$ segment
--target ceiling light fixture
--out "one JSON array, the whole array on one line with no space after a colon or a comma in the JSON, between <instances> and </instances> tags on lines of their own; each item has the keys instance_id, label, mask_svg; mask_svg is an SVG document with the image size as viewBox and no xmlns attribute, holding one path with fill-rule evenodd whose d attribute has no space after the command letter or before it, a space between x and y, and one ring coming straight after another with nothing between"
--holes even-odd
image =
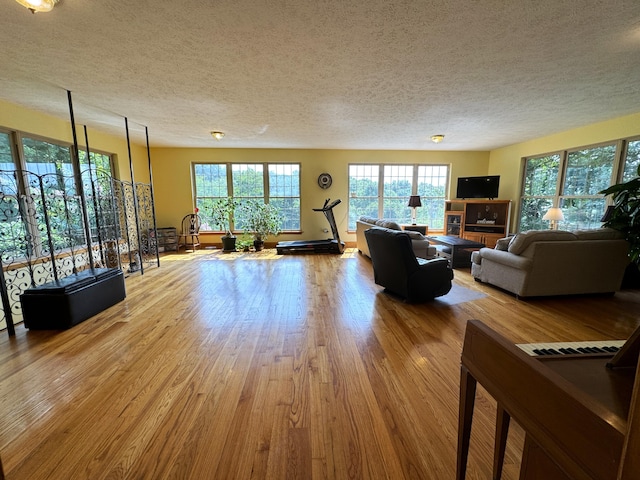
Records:
<instances>
[{"instance_id":1,"label":"ceiling light fixture","mask_svg":"<svg viewBox=\"0 0 640 480\"><path fill-rule=\"evenodd\" d=\"M432 135L431 137L431 141L437 144L443 141L444 137L444 135L440 134L436 135Z\"/></svg>"},{"instance_id":2,"label":"ceiling light fixture","mask_svg":"<svg viewBox=\"0 0 640 480\"><path fill-rule=\"evenodd\" d=\"M219 141L220 140L225 136L225 133L218 131L212 131L211 133L212 137Z\"/></svg>"},{"instance_id":3,"label":"ceiling light fixture","mask_svg":"<svg viewBox=\"0 0 640 480\"><path fill-rule=\"evenodd\" d=\"M27 8L33 13L40 12L47 12L51 11L54 7L61 0L16 0L16 2Z\"/></svg>"}]
</instances>

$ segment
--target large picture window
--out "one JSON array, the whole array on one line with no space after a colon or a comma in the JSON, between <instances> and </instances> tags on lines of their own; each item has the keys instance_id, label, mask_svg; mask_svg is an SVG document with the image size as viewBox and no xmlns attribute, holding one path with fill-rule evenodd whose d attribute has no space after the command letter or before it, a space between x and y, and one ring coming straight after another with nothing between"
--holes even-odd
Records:
<instances>
[{"instance_id":1,"label":"large picture window","mask_svg":"<svg viewBox=\"0 0 640 480\"><path fill-rule=\"evenodd\" d=\"M600 226L600 220L605 210L606 199L598 193L615 182L617 144L608 144L565 151L538 157L525 158L524 176L519 225L519 231L549 228L548 222L542 219L546 211L553 206L559 206L562 210L565 219L559 223L559 228L569 230L595 228Z\"/></svg>"},{"instance_id":2,"label":"large picture window","mask_svg":"<svg viewBox=\"0 0 640 480\"><path fill-rule=\"evenodd\" d=\"M231 196L241 202L259 201L272 204L277 208L283 217L283 231L300 231L300 164L264 164L260 163L250 164L209 164L195 163L193 167L195 194L195 204L202 219L201 231L215 231L216 227L211 220L211 209L214 201ZM242 216L242 209L237 209L232 230L241 231L244 227L244 222Z\"/></svg>"},{"instance_id":3,"label":"large picture window","mask_svg":"<svg viewBox=\"0 0 640 480\"><path fill-rule=\"evenodd\" d=\"M393 220L399 223L410 223L411 211L407 204L410 195L420 195L422 206L417 209L417 223L427 225L433 229L443 229L445 195L449 172L449 167L445 165L398 165L394 164L372 165L349 165L349 230L355 230L357 219L361 216L377 217Z\"/></svg>"},{"instance_id":4,"label":"large picture window","mask_svg":"<svg viewBox=\"0 0 640 480\"><path fill-rule=\"evenodd\" d=\"M79 156L80 173L73 165L71 145L33 138L18 132L0 132L0 183L2 187L0 194L0 246L5 257L17 258L26 255L37 257L47 255L50 250L58 251L67 249L70 245L85 243L85 233L83 225L82 202L77 179L81 174L85 197L91 199L92 191L91 181L96 179L96 170L102 172L107 180L112 174L111 155L91 152L91 172L88 164L86 152L81 150ZM92 236L96 234L97 217L93 209L89 208L89 219ZM18 140L22 153L21 160L11 146L14 134ZM28 172L22 176L18 175L20 171ZM33 192L44 192L44 197ZM25 251L25 244L29 245L29 251ZM44 223L48 221L49 229Z\"/></svg>"}]
</instances>

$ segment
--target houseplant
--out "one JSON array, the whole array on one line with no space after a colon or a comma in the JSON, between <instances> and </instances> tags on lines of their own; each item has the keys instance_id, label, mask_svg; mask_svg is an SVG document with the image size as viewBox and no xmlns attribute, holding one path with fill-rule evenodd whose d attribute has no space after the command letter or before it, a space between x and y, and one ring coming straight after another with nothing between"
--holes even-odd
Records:
<instances>
[{"instance_id":1,"label":"houseplant","mask_svg":"<svg viewBox=\"0 0 640 480\"><path fill-rule=\"evenodd\" d=\"M640 166L638 166L637 176L629 181L611 186L599 193L606 195L612 195L613 205L608 209L604 226L609 227L622 232L629 245L629 256L632 263L627 270L627 275L624 283L636 285L640 284L640 274L638 270L640 267Z\"/></svg>"},{"instance_id":2,"label":"houseplant","mask_svg":"<svg viewBox=\"0 0 640 480\"><path fill-rule=\"evenodd\" d=\"M211 210L211 220L215 226L226 233L221 238L223 248L223 252L230 252L235 251L236 236L232 233L231 228L235 211L238 206L238 201L231 197L214 200Z\"/></svg>"},{"instance_id":3,"label":"houseplant","mask_svg":"<svg viewBox=\"0 0 640 480\"><path fill-rule=\"evenodd\" d=\"M266 204L257 202L249 202L244 205L244 218L246 230L250 232L254 238L254 246L257 252L262 250L265 241L268 236L274 236L280 234L282 222L282 217L277 208L270 204Z\"/></svg>"}]
</instances>

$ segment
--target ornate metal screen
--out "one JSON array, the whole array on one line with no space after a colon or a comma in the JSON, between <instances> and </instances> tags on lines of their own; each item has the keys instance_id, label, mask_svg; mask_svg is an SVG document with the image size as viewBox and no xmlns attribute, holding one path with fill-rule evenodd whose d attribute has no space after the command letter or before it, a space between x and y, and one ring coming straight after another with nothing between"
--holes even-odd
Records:
<instances>
[{"instance_id":1,"label":"ornate metal screen","mask_svg":"<svg viewBox=\"0 0 640 480\"><path fill-rule=\"evenodd\" d=\"M106 173L90 169L82 172L81 181L73 175L66 175L60 170L40 173L0 170L0 253L2 264L0 283L2 306L1 328L8 327L11 333L13 323L23 321L19 297L27 288L56 280L76 272L93 267L122 268L127 274L144 273L145 266L158 266L159 262L155 240L155 219L150 185L120 181L112 178Z\"/></svg>"}]
</instances>

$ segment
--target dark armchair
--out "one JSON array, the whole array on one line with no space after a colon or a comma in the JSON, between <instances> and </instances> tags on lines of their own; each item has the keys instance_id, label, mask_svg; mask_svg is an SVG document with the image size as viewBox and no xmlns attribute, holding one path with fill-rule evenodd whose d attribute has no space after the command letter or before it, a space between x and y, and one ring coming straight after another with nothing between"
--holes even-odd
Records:
<instances>
[{"instance_id":1,"label":"dark armchair","mask_svg":"<svg viewBox=\"0 0 640 480\"><path fill-rule=\"evenodd\" d=\"M448 266L448 261L443 258L428 260L417 258L413 251L410 236L405 232L378 227L373 227L365 231L365 235L370 251L375 283L384 287L388 291L403 297L409 302L423 302L448 293L452 287L453 271Z\"/></svg>"}]
</instances>

